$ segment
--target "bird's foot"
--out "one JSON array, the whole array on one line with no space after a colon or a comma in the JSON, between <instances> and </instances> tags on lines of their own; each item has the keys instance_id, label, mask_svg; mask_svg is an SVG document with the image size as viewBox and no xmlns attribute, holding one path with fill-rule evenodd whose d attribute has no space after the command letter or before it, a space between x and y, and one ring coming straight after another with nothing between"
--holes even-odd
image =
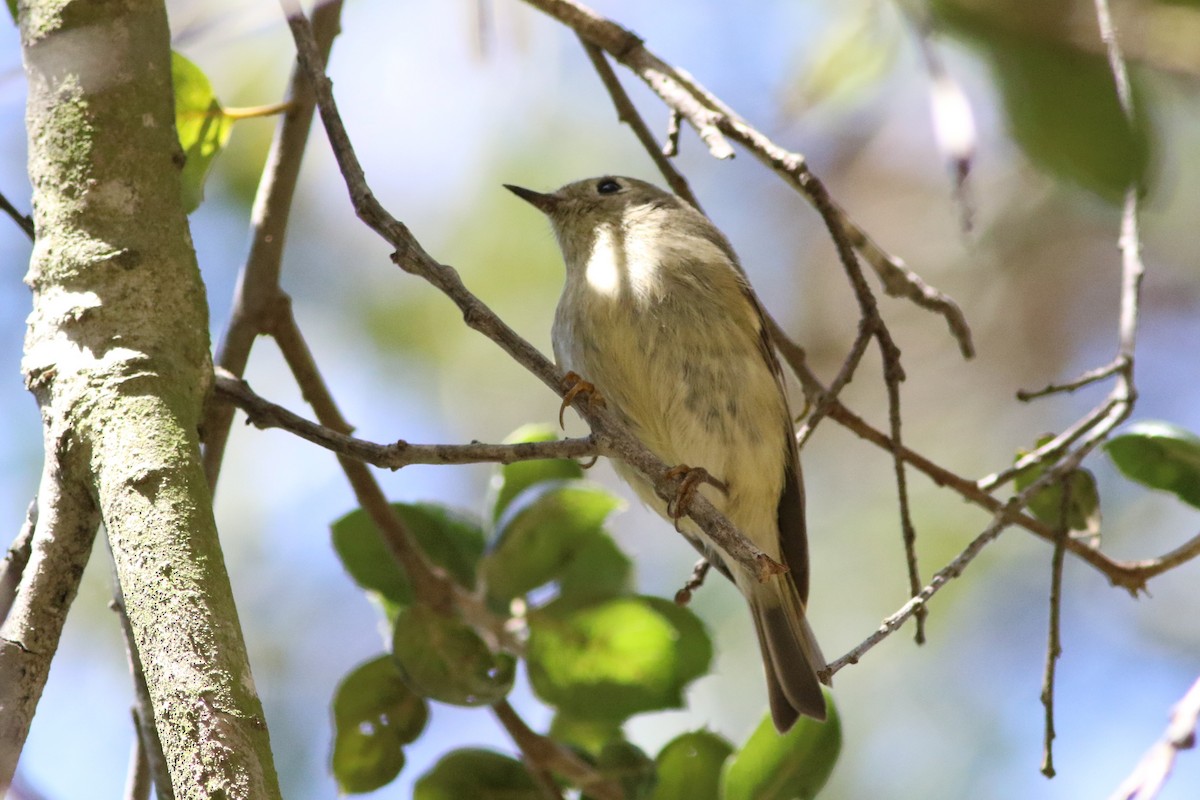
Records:
<instances>
[{"instance_id":1,"label":"bird's foot","mask_svg":"<svg viewBox=\"0 0 1200 800\"><path fill-rule=\"evenodd\" d=\"M564 415L566 408L571 405L578 396L585 395L589 408L602 407L606 405L604 399L592 383L585 380L574 371L568 371L562 380L561 386L564 393L559 413L560 428L565 428Z\"/></svg>"},{"instance_id":2,"label":"bird's foot","mask_svg":"<svg viewBox=\"0 0 1200 800\"><path fill-rule=\"evenodd\" d=\"M701 483L706 483L715 487L728 495L728 487L726 483L714 477L705 469L701 467L693 467L683 464L679 464L669 469L665 474L666 479L672 479L682 476L682 480L679 486L674 499L668 503L667 513L674 522L676 530L679 531L679 521L684 515L688 506Z\"/></svg>"}]
</instances>

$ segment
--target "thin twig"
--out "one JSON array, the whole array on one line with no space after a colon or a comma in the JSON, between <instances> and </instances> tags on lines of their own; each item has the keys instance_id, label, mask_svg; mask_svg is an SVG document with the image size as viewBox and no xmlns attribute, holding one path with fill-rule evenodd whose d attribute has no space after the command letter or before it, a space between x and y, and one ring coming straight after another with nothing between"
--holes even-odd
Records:
<instances>
[{"instance_id":1,"label":"thin twig","mask_svg":"<svg viewBox=\"0 0 1200 800\"><path fill-rule=\"evenodd\" d=\"M362 461L338 454L338 460L360 505L376 526L386 547L403 568L413 585L415 594L426 604L447 615L454 606L454 582L427 560L386 498L380 486ZM274 327L270 330L302 392L322 425L337 431L349 431L352 427L344 420L327 384L322 376L293 316L290 302L284 301L273 316Z\"/></svg>"},{"instance_id":2,"label":"thin twig","mask_svg":"<svg viewBox=\"0 0 1200 800\"><path fill-rule=\"evenodd\" d=\"M122 800L149 800L150 792L153 783L150 774L149 761L147 757L142 735L142 728L136 707L131 707L130 712L135 734L131 748L130 761Z\"/></svg>"},{"instance_id":3,"label":"thin twig","mask_svg":"<svg viewBox=\"0 0 1200 800\"><path fill-rule=\"evenodd\" d=\"M31 217L23 214L8 200L6 196L0 193L0 209L10 217L21 229L26 234L30 241L33 241L35 237L35 230L33 221Z\"/></svg>"},{"instance_id":4,"label":"thin twig","mask_svg":"<svg viewBox=\"0 0 1200 800\"><path fill-rule=\"evenodd\" d=\"M385 445L363 440L308 420L254 393L246 382L217 367L214 389L217 396L227 400L247 414L247 420L259 428L281 428L337 454L378 467L393 470L415 464L440 465L456 465L482 463L510 463L537 459L586 458L598 455L599 451L589 437L540 442L527 442L508 444L473 443L460 445L414 444L403 441Z\"/></svg>"},{"instance_id":5,"label":"thin twig","mask_svg":"<svg viewBox=\"0 0 1200 800\"><path fill-rule=\"evenodd\" d=\"M679 139L682 127L682 121L681 116L678 111L671 109L669 112L666 138L662 148L662 154L668 158L674 158L679 153Z\"/></svg>"},{"instance_id":6,"label":"thin twig","mask_svg":"<svg viewBox=\"0 0 1200 800\"><path fill-rule=\"evenodd\" d=\"M155 718L152 701L131 623L126 610L123 593L117 576L115 564L111 564L111 579L113 595L110 607L118 616L126 651L127 660L134 689L135 704L132 708L136 742L134 754L144 762L146 774L156 787L158 800L172 800L174 793ZM131 764L131 778L133 773Z\"/></svg>"},{"instance_id":7,"label":"thin twig","mask_svg":"<svg viewBox=\"0 0 1200 800\"><path fill-rule=\"evenodd\" d=\"M976 128L970 104L960 84L948 70L934 42L930 13L925 6L916 9L897 4L913 31L928 75L931 112L936 143L940 152L950 167L954 183L954 194L960 209L960 225L965 233L973 227L974 210L969 190L968 178L973 164L976 146Z\"/></svg>"},{"instance_id":8,"label":"thin twig","mask_svg":"<svg viewBox=\"0 0 1200 800\"><path fill-rule=\"evenodd\" d=\"M838 397L843 388L849 383L872 338L872 333L867 319L860 319L858 332L848 354L843 360L838 373L828 387L823 389L811 411L797 431L798 446L802 448L814 432L821 421L827 416L838 401ZM775 322L775 328L781 331Z\"/></svg>"},{"instance_id":9,"label":"thin twig","mask_svg":"<svg viewBox=\"0 0 1200 800\"><path fill-rule=\"evenodd\" d=\"M922 584L916 546L916 529L912 516L905 463L899 452L899 446L902 446L899 392L899 385L895 382L887 382L891 440L898 446L892 450L893 468L897 490L897 495L910 595L915 597L921 589ZM926 640L925 624L929 610L923 605L915 610L915 624L914 640L916 644L923 645Z\"/></svg>"},{"instance_id":10,"label":"thin twig","mask_svg":"<svg viewBox=\"0 0 1200 800\"><path fill-rule=\"evenodd\" d=\"M1115 374L1125 367L1123 360L1118 359L1106 365L1088 371L1073 380L1058 384L1052 383L1038 390L1019 390L1016 394L1017 399L1024 402L1057 393L1071 393L1079 389L1107 378Z\"/></svg>"},{"instance_id":11,"label":"thin twig","mask_svg":"<svg viewBox=\"0 0 1200 800\"><path fill-rule=\"evenodd\" d=\"M950 581L960 576L980 552L1014 522L1021 508L1027 506L1030 499L1044 488L1061 479L1075 469L1088 451L1082 448L1047 470L1018 494L997 509L989 525L949 563L935 574L927 585L896 612L883 620L880 626L861 643L827 666L830 677L845 666L857 663L863 655L898 629Z\"/></svg>"},{"instance_id":12,"label":"thin twig","mask_svg":"<svg viewBox=\"0 0 1200 800\"><path fill-rule=\"evenodd\" d=\"M1195 747L1197 726L1200 719L1200 680L1198 678L1172 710L1170 721L1161 739L1150 748L1132 772L1107 800L1154 800L1169 776L1177 756L1181 751Z\"/></svg>"},{"instance_id":13,"label":"thin twig","mask_svg":"<svg viewBox=\"0 0 1200 800\"><path fill-rule=\"evenodd\" d=\"M695 591L702 586L712 565L708 558L701 558L694 566L687 583L675 594L674 601L678 606L685 606L689 604Z\"/></svg>"},{"instance_id":14,"label":"thin twig","mask_svg":"<svg viewBox=\"0 0 1200 800\"><path fill-rule=\"evenodd\" d=\"M539 351L507 325L494 312L467 289L454 269L439 263L426 252L405 225L388 213L372 194L341 119L321 62L295 0L281 0L292 28L299 55L312 80L326 131L357 215L396 250L392 260L405 271L418 276L436 286L460 308L467 326L487 336L558 395L564 396L563 374ZM626 426L608 411L580 396L572 404L591 428L600 451L610 453L647 476L659 498L669 502L677 496L683 479L631 434ZM701 493L695 493L685 511L717 545L762 581L787 569L768 556L735 527Z\"/></svg>"},{"instance_id":15,"label":"thin twig","mask_svg":"<svg viewBox=\"0 0 1200 800\"><path fill-rule=\"evenodd\" d=\"M1051 580L1049 598L1048 639L1040 699L1044 707L1044 725L1043 758L1040 771L1049 779L1056 775L1053 763L1053 742L1056 737L1055 722L1055 687L1057 662L1062 653L1061 640L1061 614L1063 571L1065 558L1065 543L1069 537L1070 527L1069 519L1072 494L1071 473L1066 473L1060 482L1061 497L1060 501L1058 534L1051 562Z\"/></svg>"},{"instance_id":16,"label":"thin twig","mask_svg":"<svg viewBox=\"0 0 1200 800\"><path fill-rule=\"evenodd\" d=\"M878 305L863 275L854 250L838 221L836 212L825 188L815 176L810 176L808 191L814 206L825 221L827 229L835 243L841 262L854 290L860 309L860 331L869 333L878 345L883 363L883 374L888 400L890 438L894 445L893 457L910 594L915 597L922 587L916 551L916 531L912 521L903 461L895 449L902 446L899 384L906 378L900 360L900 352L878 310ZM924 644L927 609L922 605L915 608L916 621L915 642ZM826 404L837 397L825 394L817 405Z\"/></svg>"},{"instance_id":17,"label":"thin twig","mask_svg":"<svg viewBox=\"0 0 1200 800\"><path fill-rule=\"evenodd\" d=\"M903 297L944 317L964 356L970 358L974 353L969 327L954 301L926 284L899 259L884 252L842 210L826 198L822 201L810 191L819 184L802 157L779 146L748 123L686 73L669 65L646 48L641 39L626 29L574 0L525 0L531 5L572 29L583 39L601 48L640 77L671 110L695 129L715 158L730 158L734 152L728 141L736 141L813 203L823 202L830 207L821 215L834 220L846 238L863 256L878 274L888 294Z\"/></svg>"},{"instance_id":18,"label":"thin twig","mask_svg":"<svg viewBox=\"0 0 1200 800\"><path fill-rule=\"evenodd\" d=\"M624 793L616 783L603 777L570 750L529 728L506 700L502 700L492 707L497 718L524 754L533 759L535 763L546 766L554 772L564 777L583 790L586 795L602 800L622 800Z\"/></svg>"},{"instance_id":19,"label":"thin twig","mask_svg":"<svg viewBox=\"0 0 1200 800\"><path fill-rule=\"evenodd\" d=\"M239 377L243 375L255 340L266 329L280 294L280 271L288 224L303 154L306 147L314 111L314 99L303 69L297 64L293 69L288 91L289 110L277 126L253 206L250 250L240 272L229 321L221 338L215 361L216 365ZM215 491L233 418L233 408L223 403L209 403L201 426L204 447L203 462L209 484ZM312 22L319 52L327 59L340 25L342 0L332 0L316 5Z\"/></svg>"},{"instance_id":20,"label":"thin twig","mask_svg":"<svg viewBox=\"0 0 1200 800\"><path fill-rule=\"evenodd\" d=\"M897 447L889 436L871 425L836 399L830 408L829 417L860 437L890 453L898 454L906 463L924 474L939 486L950 488L966 500L992 513L998 512L1004 504L981 488L980 484L962 477L903 445ZM1131 562L1117 562L1082 541L1071 538L1065 543L1068 551L1107 577L1113 585L1123 588L1135 595L1144 590L1148 580L1200 556L1200 534L1196 534L1180 546L1159 557ZM768 316L769 331L777 349L799 379L807 396L819 399L827 392L823 385L806 365L803 350ZM1012 522L1053 545L1056 540L1055 528L1027 514L1019 513L1012 516ZM1113 403L1106 403L1100 408L1106 413L1112 411ZM1105 417L1100 416L1090 422L1093 427Z\"/></svg>"},{"instance_id":21,"label":"thin twig","mask_svg":"<svg viewBox=\"0 0 1200 800\"><path fill-rule=\"evenodd\" d=\"M628 125L633 131L674 193L703 213L698 200L691 191L687 181L669 160L654 138L653 135L624 90L608 62L603 50L580 37L580 41L610 96L617 111L619 121Z\"/></svg>"},{"instance_id":22,"label":"thin twig","mask_svg":"<svg viewBox=\"0 0 1200 800\"><path fill-rule=\"evenodd\" d=\"M38 509L37 497L34 497L28 506L24 523L6 554L0 568L0 627L4 623L16 597L19 584L24 570L30 558L33 538L37 523Z\"/></svg>"}]
</instances>

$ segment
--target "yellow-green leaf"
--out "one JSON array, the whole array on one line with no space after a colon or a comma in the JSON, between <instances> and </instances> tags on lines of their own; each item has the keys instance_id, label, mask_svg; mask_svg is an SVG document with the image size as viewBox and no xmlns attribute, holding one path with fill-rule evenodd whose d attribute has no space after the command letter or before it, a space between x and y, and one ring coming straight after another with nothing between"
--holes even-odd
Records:
<instances>
[{"instance_id":1,"label":"yellow-green leaf","mask_svg":"<svg viewBox=\"0 0 1200 800\"><path fill-rule=\"evenodd\" d=\"M232 124L215 95L209 80L199 67L178 53L172 52L172 76L175 98L175 124L185 159L182 175L182 193L185 212L190 213L198 207L203 199L204 184L213 161L228 141Z\"/></svg>"}]
</instances>

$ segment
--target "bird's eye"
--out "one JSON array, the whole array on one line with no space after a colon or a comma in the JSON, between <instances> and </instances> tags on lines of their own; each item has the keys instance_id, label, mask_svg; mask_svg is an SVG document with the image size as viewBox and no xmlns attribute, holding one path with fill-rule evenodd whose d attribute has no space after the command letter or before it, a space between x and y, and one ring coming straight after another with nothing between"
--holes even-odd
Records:
<instances>
[{"instance_id":1,"label":"bird's eye","mask_svg":"<svg viewBox=\"0 0 1200 800\"><path fill-rule=\"evenodd\" d=\"M621 188L620 183L614 179L610 178L606 178L600 180L597 184L596 189L599 194L605 195L617 193Z\"/></svg>"}]
</instances>

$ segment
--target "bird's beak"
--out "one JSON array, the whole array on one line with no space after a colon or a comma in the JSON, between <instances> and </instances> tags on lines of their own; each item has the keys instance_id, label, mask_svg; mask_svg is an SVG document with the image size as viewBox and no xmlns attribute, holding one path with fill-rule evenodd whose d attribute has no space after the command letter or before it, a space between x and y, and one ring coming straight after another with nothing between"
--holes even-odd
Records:
<instances>
[{"instance_id":1,"label":"bird's beak","mask_svg":"<svg viewBox=\"0 0 1200 800\"><path fill-rule=\"evenodd\" d=\"M549 214L557 207L559 200L558 196L554 194L545 194L534 191L518 186L508 184L504 184L505 188L512 192L516 195L534 206L544 213Z\"/></svg>"}]
</instances>

